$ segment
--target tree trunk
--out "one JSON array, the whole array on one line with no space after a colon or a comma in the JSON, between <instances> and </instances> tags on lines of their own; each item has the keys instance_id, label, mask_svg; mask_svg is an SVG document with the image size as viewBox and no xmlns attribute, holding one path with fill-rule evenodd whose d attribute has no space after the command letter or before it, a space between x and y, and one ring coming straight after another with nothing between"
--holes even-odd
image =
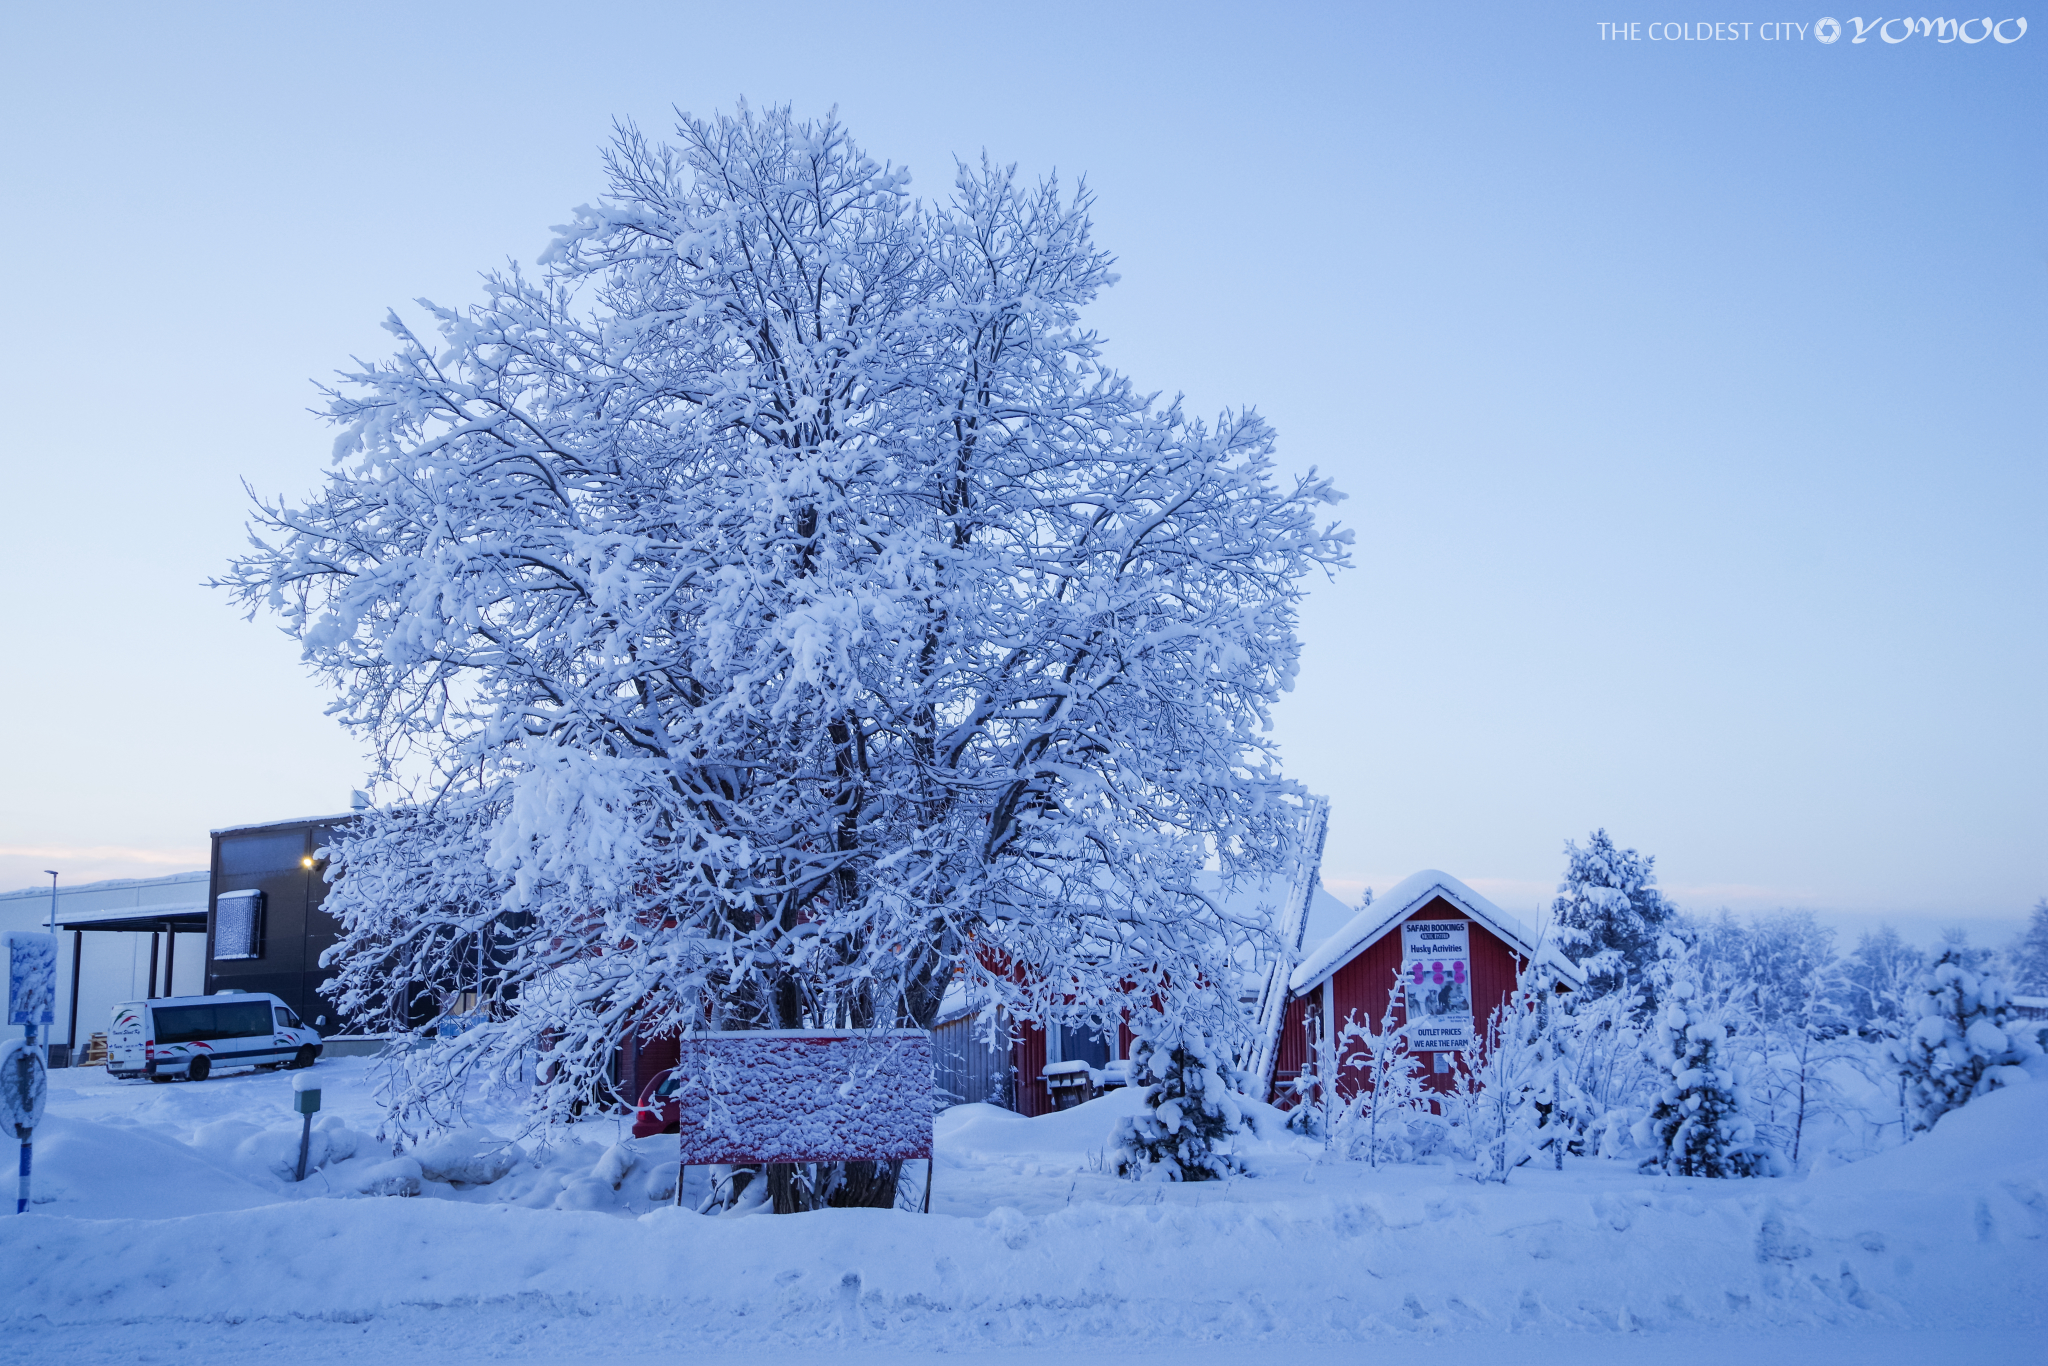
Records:
<instances>
[{"instance_id":1,"label":"tree trunk","mask_svg":"<svg viewBox=\"0 0 2048 1366\"><path fill-rule=\"evenodd\" d=\"M870 1161L854 1161L843 1164L838 1185L833 1190L827 1203L834 1208L895 1208L902 1164L900 1160L882 1162Z\"/></svg>"}]
</instances>

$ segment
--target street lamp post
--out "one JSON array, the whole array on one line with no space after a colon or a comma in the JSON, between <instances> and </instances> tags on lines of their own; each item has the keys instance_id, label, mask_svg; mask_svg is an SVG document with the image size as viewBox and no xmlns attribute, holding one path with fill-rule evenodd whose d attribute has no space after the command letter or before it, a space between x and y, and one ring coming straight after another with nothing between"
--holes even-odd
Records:
<instances>
[{"instance_id":1,"label":"street lamp post","mask_svg":"<svg viewBox=\"0 0 2048 1366\"><path fill-rule=\"evenodd\" d=\"M48 929L53 947L56 943L56 920L58 908L58 870L44 870L52 879ZM49 1062L50 1042L48 1035L53 1032L53 1028L44 1032L42 1044L42 1055L46 1070ZM29 1042L34 1043L36 1031L34 1026L30 1026L28 1030Z\"/></svg>"}]
</instances>

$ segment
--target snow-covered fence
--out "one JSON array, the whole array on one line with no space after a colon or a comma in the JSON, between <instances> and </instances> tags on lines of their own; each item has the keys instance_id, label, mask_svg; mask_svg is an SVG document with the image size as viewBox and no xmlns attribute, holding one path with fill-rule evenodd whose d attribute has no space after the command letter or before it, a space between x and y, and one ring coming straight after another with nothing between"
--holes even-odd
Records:
<instances>
[{"instance_id":1,"label":"snow-covered fence","mask_svg":"<svg viewBox=\"0 0 2048 1366\"><path fill-rule=\"evenodd\" d=\"M930 1035L918 1030L872 1031L726 1031L683 1038L675 1072L683 1165L927 1159L933 1150L934 1074Z\"/></svg>"}]
</instances>

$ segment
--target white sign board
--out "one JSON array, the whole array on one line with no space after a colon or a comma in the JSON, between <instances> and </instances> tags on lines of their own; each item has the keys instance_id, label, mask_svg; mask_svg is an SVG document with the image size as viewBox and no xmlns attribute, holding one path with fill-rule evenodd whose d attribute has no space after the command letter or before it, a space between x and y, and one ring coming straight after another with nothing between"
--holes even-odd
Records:
<instances>
[{"instance_id":1,"label":"white sign board","mask_svg":"<svg viewBox=\"0 0 2048 1366\"><path fill-rule=\"evenodd\" d=\"M57 941L49 933L7 933L6 942L9 953L9 1024L54 1024L56 985Z\"/></svg>"},{"instance_id":2,"label":"white sign board","mask_svg":"<svg viewBox=\"0 0 2048 1366\"><path fill-rule=\"evenodd\" d=\"M27 1142L27 1133L37 1127L43 1114L47 1096L47 1073L39 1049L20 1040L13 1040L0 1050L0 1122L23 1142Z\"/></svg>"},{"instance_id":3,"label":"white sign board","mask_svg":"<svg viewBox=\"0 0 2048 1366\"><path fill-rule=\"evenodd\" d=\"M1403 956L1402 977L1406 1002L1410 1050L1417 1052L1457 1051L1471 1046L1474 1039L1469 920L1412 920L1402 923Z\"/></svg>"}]
</instances>

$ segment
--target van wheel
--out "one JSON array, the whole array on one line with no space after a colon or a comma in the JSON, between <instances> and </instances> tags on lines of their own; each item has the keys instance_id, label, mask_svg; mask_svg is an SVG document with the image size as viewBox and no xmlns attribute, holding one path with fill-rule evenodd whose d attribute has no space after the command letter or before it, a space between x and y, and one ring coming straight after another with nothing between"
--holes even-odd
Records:
<instances>
[{"instance_id":1,"label":"van wheel","mask_svg":"<svg viewBox=\"0 0 2048 1366\"><path fill-rule=\"evenodd\" d=\"M313 1066L316 1057L314 1049L309 1045L301 1047L291 1061L285 1065L289 1070L303 1069Z\"/></svg>"},{"instance_id":2,"label":"van wheel","mask_svg":"<svg viewBox=\"0 0 2048 1366\"><path fill-rule=\"evenodd\" d=\"M188 1067L187 1076L190 1081L201 1081L207 1079L210 1074L210 1059L204 1056L194 1057Z\"/></svg>"}]
</instances>

